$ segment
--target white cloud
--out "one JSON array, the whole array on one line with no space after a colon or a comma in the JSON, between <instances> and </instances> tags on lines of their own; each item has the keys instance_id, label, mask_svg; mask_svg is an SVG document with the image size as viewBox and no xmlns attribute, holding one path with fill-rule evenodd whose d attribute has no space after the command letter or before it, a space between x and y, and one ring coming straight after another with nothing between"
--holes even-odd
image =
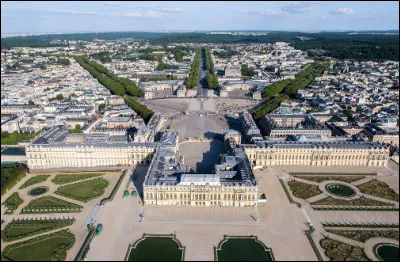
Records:
<instances>
[{"instance_id":1,"label":"white cloud","mask_svg":"<svg viewBox=\"0 0 400 262\"><path fill-rule=\"evenodd\" d=\"M86 11L70 10L55 10L57 11L53 11L58 14L73 15L95 15L96 13L97 12L90 11Z\"/></svg>"},{"instance_id":2,"label":"white cloud","mask_svg":"<svg viewBox=\"0 0 400 262\"><path fill-rule=\"evenodd\" d=\"M115 2L111 1L105 1L102 3L106 6L117 6L117 4Z\"/></svg>"},{"instance_id":3,"label":"white cloud","mask_svg":"<svg viewBox=\"0 0 400 262\"><path fill-rule=\"evenodd\" d=\"M119 16L133 17L140 18L160 18L164 16L164 14L158 11L149 11L145 12L130 12L122 14L114 14L116 13L109 15L114 17Z\"/></svg>"},{"instance_id":4,"label":"white cloud","mask_svg":"<svg viewBox=\"0 0 400 262\"><path fill-rule=\"evenodd\" d=\"M261 11L245 10L241 9L236 12L243 13L245 13L258 15L265 16L279 15L283 15L286 13L281 12L271 9L267 9L265 12Z\"/></svg>"},{"instance_id":5,"label":"white cloud","mask_svg":"<svg viewBox=\"0 0 400 262\"><path fill-rule=\"evenodd\" d=\"M312 5L319 4L322 2L318 1L302 1L300 2L295 2L287 6L282 8L282 10L287 12L290 14L303 13L307 13L311 11L312 11Z\"/></svg>"},{"instance_id":6,"label":"white cloud","mask_svg":"<svg viewBox=\"0 0 400 262\"><path fill-rule=\"evenodd\" d=\"M179 7L171 8L164 7L164 8L157 9L159 10L157 11L171 13L176 13L184 11Z\"/></svg>"},{"instance_id":7,"label":"white cloud","mask_svg":"<svg viewBox=\"0 0 400 262\"><path fill-rule=\"evenodd\" d=\"M330 14L337 15L345 15L352 14L354 11L350 8L338 8L338 9L331 11Z\"/></svg>"}]
</instances>

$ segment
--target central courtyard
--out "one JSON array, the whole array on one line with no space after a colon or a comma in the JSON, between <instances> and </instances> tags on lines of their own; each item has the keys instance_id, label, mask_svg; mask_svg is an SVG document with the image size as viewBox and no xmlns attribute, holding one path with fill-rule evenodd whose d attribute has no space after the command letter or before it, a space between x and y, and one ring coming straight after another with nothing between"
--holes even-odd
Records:
<instances>
[{"instance_id":1,"label":"central courtyard","mask_svg":"<svg viewBox=\"0 0 400 262\"><path fill-rule=\"evenodd\" d=\"M195 173L213 173L214 165L220 163L220 155L224 153L224 147L222 142L212 141L214 142L186 142L179 145L178 153L184 155L184 164L190 167L190 172Z\"/></svg>"}]
</instances>

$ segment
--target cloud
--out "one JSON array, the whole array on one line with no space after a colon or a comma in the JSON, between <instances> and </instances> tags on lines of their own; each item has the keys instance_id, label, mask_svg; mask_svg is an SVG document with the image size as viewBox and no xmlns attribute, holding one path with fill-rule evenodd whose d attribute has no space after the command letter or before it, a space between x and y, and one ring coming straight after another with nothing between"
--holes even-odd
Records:
<instances>
[{"instance_id":1,"label":"cloud","mask_svg":"<svg viewBox=\"0 0 400 262\"><path fill-rule=\"evenodd\" d=\"M95 15L96 13L97 12L90 11L86 11L70 10L56 10L53 12L57 14L68 15Z\"/></svg>"},{"instance_id":2,"label":"cloud","mask_svg":"<svg viewBox=\"0 0 400 262\"><path fill-rule=\"evenodd\" d=\"M270 9L268 9L264 12L260 11L247 10L243 10L241 9L236 12L242 13L246 13L251 14L264 16L281 15L285 14L285 13Z\"/></svg>"},{"instance_id":3,"label":"cloud","mask_svg":"<svg viewBox=\"0 0 400 262\"><path fill-rule=\"evenodd\" d=\"M141 7L144 8L152 8L155 10L143 11L128 12L122 13L111 13L107 15L110 17L116 17L120 16L125 17L146 18L159 18L172 17L171 14L173 14L183 12L183 10L179 7Z\"/></svg>"},{"instance_id":4,"label":"cloud","mask_svg":"<svg viewBox=\"0 0 400 262\"><path fill-rule=\"evenodd\" d=\"M117 3L110 1L105 1L104 0L103 5L108 6L117 6Z\"/></svg>"},{"instance_id":5,"label":"cloud","mask_svg":"<svg viewBox=\"0 0 400 262\"><path fill-rule=\"evenodd\" d=\"M352 14L354 11L350 8L338 8L338 9L331 11L330 14L335 15L345 15Z\"/></svg>"},{"instance_id":6,"label":"cloud","mask_svg":"<svg viewBox=\"0 0 400 262\"><path fill-rule=\"evenodd\" d=\"M183 12L183 11L180 7L170 8L165 7L163 8L158 9L158 11L162 12L173 13Z\"/></svg>"},{"instance_id":7,"label":"cloud","mask_svg":"<svg viewBox=\"0 0 400 262\"><path fill-rule=\"evenodd\" d=\"M109 15L113 17L120 16L130 17L141 18L159 18L164 17L164 14L162 12L156 11L149 11L145 12L130 12L122 14L111 14Z\"/></svg>"},{"instance_id":8,"label":"cloud","mask_svg":"<svg viewBox=\"0 0 400 262\"><path fill-rule=\"evenodd\" d=\"M302 2L297 2L290 4L287 6L282 8L282 10L291 14L307 13L311 11L312 11L312 5L318 4L322 3L319 1L300 1Z\"/></svg>"}]
</instances>

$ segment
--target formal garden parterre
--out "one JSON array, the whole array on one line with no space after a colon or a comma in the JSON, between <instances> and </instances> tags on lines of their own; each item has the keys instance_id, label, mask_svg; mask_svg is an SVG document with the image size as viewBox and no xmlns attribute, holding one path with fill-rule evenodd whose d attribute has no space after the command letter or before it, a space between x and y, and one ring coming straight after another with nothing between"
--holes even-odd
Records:
<instances>
[{"instance_id":1,"label":"formal garden parterre","mask_svg":"<svg viewBox=\"0 0 400 262\"><path fill-rule=\"evenodd\" d=\"M7 210L6 209L6 213L10 214L20 206L23 202L23 201L20 197L18 192L15 192L9 196L2 204L6 206Z\"/></svg>"},{"instance_id":2,"label":"formal garden parterre","mask_svg":"<svg viewBox=\"0 0 400 262\"><path fill-rule=\"evenodd\" d=\"M84 180L91 178L102 176L105 174L103 173L89 173L85 174L58 174L51 180L54 184L59 185L70 183L77 181Z\"/></svg>"},{"instance_id":3,"label":"formal garden parterre","mask_svg":"<svg viewBox=\"0 0 400 262\"><path fill-rule=\"evenodd\" d=\"M398 210L398 205L394 201L398 202L399 196L390 186L376 178L376 173L368 173L352 174L328 173L325 175L322 173L291 173L289 177L289 181L281 181L283 188L287 187L286 190L290 189L290 195L300 199L302 201L306 201L311 205L313 209L318 210L386 210L391 211ZM363 179L368 180L365 183Z\"/></svg>"},{"instance_id":4,"label":"formal garden parterre","mask_svg":"<svg viewBox=\"0 0 400 262\"><path fill-rule=\"evenodd\" d=\"M39 175L32 177L27 180L19 189L22 189L30 186L36 184L40 183L45 182L50 175Z\"/></svg>"},{"instance_id":5,"label":"formal garden parterre","mask_svg":"<svg viewBox=\"0 0 400 262\"><path fill-rule=\"evenodd\" d=\"M22 213L53 213L74 212L80 212L83 207L83 206L70 202L51 196L44 196L39 198L31 200L28 204L27 206L22 209Z\"/></svg>"},{"instance_id":6,"label":"formal garden parterre","mask_svg":"<svg viewBox=\"0 0 400 262\"><path fill-rule=\"evenodd\" d=\"M72 225L76 220L73 218L68 218L66 219L39 219L31 220L27 219L19 220L14 220L7 224L5 228L2 230L1 235L3 241L9 242L35 235L52 230Z\"/></svg>"},{"instance_id":7,"label":"formal garden parterre","mask_svg":"<svg viewBox=\"0 0 400 262\"><path fill-rule=\"evenodd\" d=\"M103 195L106 189L109 185L108 181L102 178L95 179L76 183L58 187L54 193L63 196L76 200L84 202L87 202L91 200L99 197Z\"/></svg>"},{"instance_id":8,"label":"formal garden parterre","mask_svg":"<svg viewBox=\"0 0 400 262\"><path fill-rule=\"evenodd\" d=\"M381 250L382 256L394 258L393 250L396 248L396 245L392 243L384 243L390 240L393 242L397 242L397 252L398 254L399 229L399 224L351 224L329 223L322 223L325 233L323 233L324 238L320 240L320 245L325 251L325 255L332 260L337 261L344 261L353 260L357 261L378 260L387 260L381 259L377 252L377 246L383 245L390 246L395 246L390 248L387 247ZM341 238L347 239L345 244L341 239ZM370 243L379 243L374 245Z\"/></svg>"},{"instance_id":9,"label":"formal garden parterre","mask_svg":"<svg viewBox=\"0 0 400 262\"><path fill-rule=\"evenodd\" d=\"M57 213L53 218L24 216L24 220L17 214L10 220L2 219L2 223L5 222L5 226L1 233L2 241L2 260L38 260L65 260L67 255L67 250L71 248L75 240L74 235L68 231L71 226L75 235L78 227L75 222L76 218L63 217L61 213L72 213L81 212L86 205L80 205L76 203L78 201L67 201L55 195L59 193L75 200L85 202L103 195L110 182L102 177L109 173L116 173L116 171L107 171L74 173L29 175L30 177L17 185L2 204L7 208L5 214L12 214L25 200L27 204L22 207L20 214L46 214ZM11 182L16 183L22 179L24 174L20 171L21 177L14 176ZM121 175L117 184L121 184L121 179L125 176ZM49 231L58 231L54 233L48 234ZM15 168L11 170L15 173ZM34 185L40 185L35 188ZM10 241L12 243L7 246ZM113 194L116 193L114 189Z\"/></svg>"},{"instance_id":10,"label":"formal garden parterre","mask_svg":"<svg viewBox=\"0 0 400 262\"><path fill-rule=\"evenodd\" d=\"M75 236L67 230L62 230L57 232L46 235L44 235L31 239L6 246L3 251L1 255L1 260L4 261L65 261L67 254L67 250L73 246L75 242Z\"/></svg>"}]
</instances>

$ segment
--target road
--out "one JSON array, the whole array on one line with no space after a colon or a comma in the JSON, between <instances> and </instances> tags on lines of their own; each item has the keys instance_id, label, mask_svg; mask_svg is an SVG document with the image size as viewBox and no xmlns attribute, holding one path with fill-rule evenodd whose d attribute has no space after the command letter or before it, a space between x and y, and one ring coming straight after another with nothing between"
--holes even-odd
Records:
<instances>
[{"instance_id":1,"label":"road","mask_svg":"<svg viewBox=\"0 0 400 262\"><path fill-rule=\"evenodd\" d=\"M207 73L205 69L205 53L203 50L201 53L200 59L199 74L199 82L197 88L197 97L207 97L207 88L205 87L206 85L206 75Z\"/></svg>"}]
</instances>

